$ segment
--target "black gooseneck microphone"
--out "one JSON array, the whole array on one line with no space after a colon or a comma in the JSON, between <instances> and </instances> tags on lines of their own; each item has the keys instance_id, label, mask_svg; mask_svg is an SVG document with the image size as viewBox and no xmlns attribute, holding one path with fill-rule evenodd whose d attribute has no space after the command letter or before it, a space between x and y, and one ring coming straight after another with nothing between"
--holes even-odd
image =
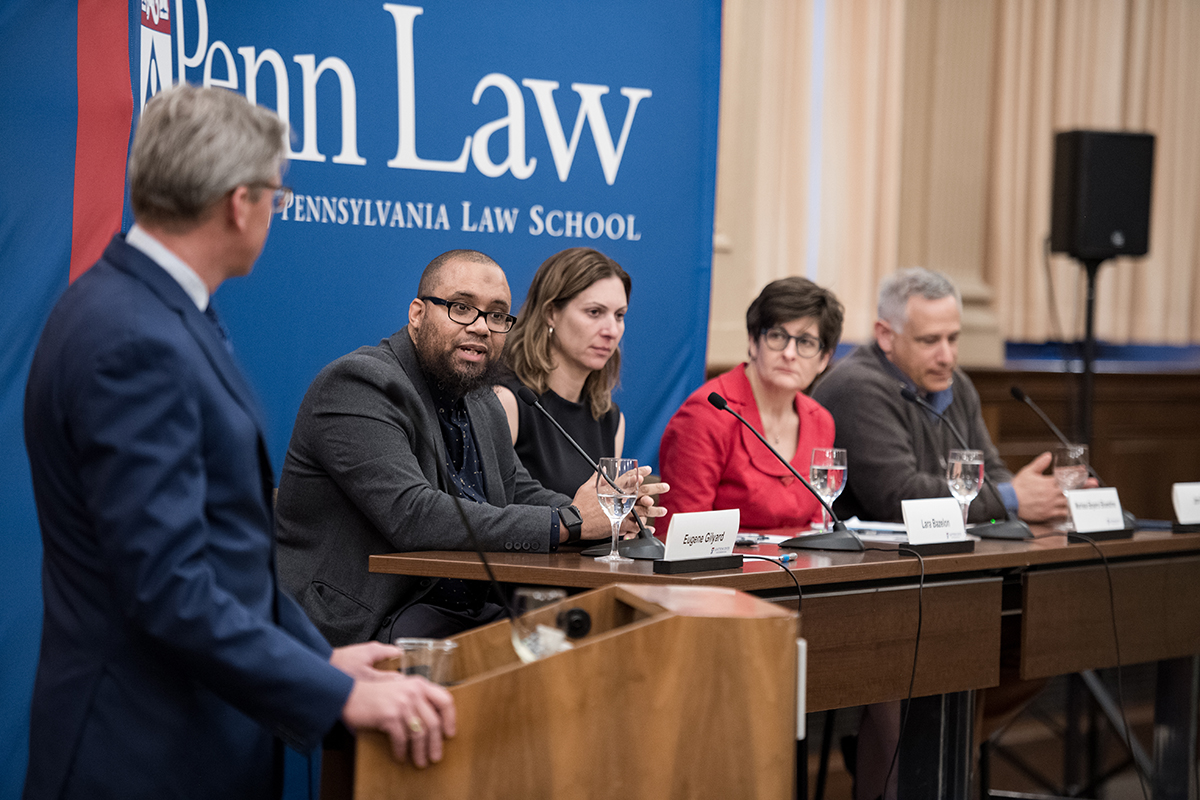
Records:
<instances>
[{"instance_id":1,"label":"black gooseneck microphone","mask_svg":"<svg viewBox=\"0 0 1200 800\"><path fill-rule=\"evenodd\" d=\"M1061 444L1070 447L1072 443L1035 402L1017 386L1010 386L1010 394L1017 400L1029 406L1042 421ZM1090 477L1096 480L1099 486L1103 488L1107 485L1089 462L1086 467ZM1127 529L1136 527L1136 518L1131 512L1123 510L1124 523Z\"/></svg>"},{"instance_id":2,"label":"black gooseneck microphone","mask_svg":"<svg viewBox=\"0 0 1200 800\"><path fill-rule=\"evenodd\" d=\"M1010 393L1014 398L1030 407L1063 446L1072 446L1071 442L1035 402L1017 386L1013 384L1010 388ZM1089 462L1087 469L1090 476L1102 487L1107 486Z\"/></svg>"},{"instance_id":3,"label":"black gooseneck microphone","mask_svg":"<svg viewBox=\"0 0 1200 800\"><path fill-rule=\"evenodd\" d=\"M1034 538L1031 530L1026 523L1018 519L1008 519L1002 521L980 524L971 529L970 533L983 538L1013 540L1024 540ZM902 397L907 401L915 404L938 417L947 427L963 449L972 449L958 429L946 416L906 386L901 386L900 391ZM1003 499L984 468L984 483L1003 507Z\"/></svg>"},{"instance_id":4,"label":"black gooseneck microphone","mask_svg":"<svg viewBox=\"0 0 1200 800\"><path fill-rule=\"evenodd\" d=\"M759 440L800 482L824 507L833 521L833 530L829 532L797 536L780 543L780 547L800 549L849 551L865 551L864 544L853 531L848 530L826 501L815 490L808 481L797 472L766 440L745 418L728 407L727 401L720 394L713 392L708 395L708 402L719 410L728 412L736 418L754 434Z\"/></svg>"},{"instance_id":5,"label":"black gooseneck microphone","mask_svg":"<svg viewBox=\"0 0 1200 800\"><path fill-rule=\"evenodd\" d=\"M665 544L650 534L634 510L633 515L639 529L638 537L618 542L618 550L621 555L630 558L646 560L663 559L665 552ZM528 387L520 386L517 392L518 396L523 402L539 411L545 417L588 464L595 473L599 474L599 466L540 403L536 395ZM606 542L593 548L582 551L582 555L595 556L607 555L611 550L611 544ZM610 479L605 478L609 484L617 488Z\"/></svg>"}]
</instances>

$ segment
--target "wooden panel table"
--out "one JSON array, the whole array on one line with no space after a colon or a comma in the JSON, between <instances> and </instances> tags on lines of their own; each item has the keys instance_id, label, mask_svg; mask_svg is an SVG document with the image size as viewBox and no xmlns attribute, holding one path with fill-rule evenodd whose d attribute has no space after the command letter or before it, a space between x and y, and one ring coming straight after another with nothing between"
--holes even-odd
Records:
<instances>
[{"instance_id":1,"label":"wooden panel table","mask_svg":"<svg viewBox=\"0 0 1200 800\"><path fill-rule=\"evenodd\" d=\"M617 582L681 583L697 585L723 585L754 593L795 586L774 564L748 560L741 569L673 575L656 575L649 560L628 564L604 564L569 550L554 554L488 553L488 560L499 581L533 584L594 588ZM1099 561L1094 551L1086 543L1068 542L1066 535L1044 535L1031 542L980 540L974 553L924 557L926 577L1003 572L1027 568ZM799 558L788 565L802 586L819 586L897 580L915 582L922 572L916 559L897 556L896 552L870 551L861 553L799 551ZM475 552L427 551L372 555L369 565L370 572L484 580L487 576ZM1100 542L1099 547L1109 560L1200 552L1200 534L1177 534L1143 530L1130 539ZM779 549L770 545L737 548L736 553L778 555Z\"/></svg>"},{"instance_id":2,"label":"wooden panel table","mask_svg":"<svg viewBox=\"0 0 1200 800\"><path fill-rule=\"evenodd\" d=\"M900 699L908 695L920 608L922 626L913 692L919 735L905 737L927 743L909 757L901 772L902 797L966 797L972 754L973 691L999 682L1001 614L1022 615L1023 675L1050 675L1111 666L1115 656L1103 568L1094 547L1036 528L1041 537L1029 542L979 541L974 553L924 557L924 562L881 550L856 553L803 551L788 567L803 589L800 630L809 647L807 709L814 711ZM1171 670L1161 670L1160 715L1178 729L1196 714L1196 687L1190 682L1200 648L1200 535L1144 531L1129 539L1097 543L1112 568L1123 663L1165 659ZM795 607L795 586L777 564L748 559L741 569L674 575L655 574L649 561L609 566L568 551L550 555L493 553L488 556L498 581L587 588L618 582L730 586ZM475 553L438 551L371 556L372 572L482 580L487 577ZM1189 762L1164 764L1162 756L1154 797L1165 800L1183 797L1169 787L1182 780L1186 791ZM1189 731L1176 730L1174 753L1196 744L1194 721ZM775 555L775 546L737 549L744 554ZM943 742L942 750L926 746L931 740Z\"/></svg>"}]
</instances>

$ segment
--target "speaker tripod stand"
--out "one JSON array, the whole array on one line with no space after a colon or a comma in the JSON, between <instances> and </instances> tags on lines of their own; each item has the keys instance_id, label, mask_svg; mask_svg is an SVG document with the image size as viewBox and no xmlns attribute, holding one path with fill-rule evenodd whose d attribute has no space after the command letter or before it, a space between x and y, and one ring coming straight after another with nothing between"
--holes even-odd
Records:
<instances>
[{"instance_id":1,"label":"speaker tripod stand","mask_svg":"<svg viewBox=\"0 0 1200 800\"><path fill-rule=\"evenodd\" d=\"M1096 343L1094 323L1095 317L1096 287L1098 272L1105 259L1080 259L1081 266L1085 269L1087 282L1085 336L1082 349L1082 363L1083 369L1079 384L1079 392L1077 408L1078 417L1076 426L1077 440L1091 447L1093 434L1094 383L1096 352Z\"/></svg>"}]
</instances>

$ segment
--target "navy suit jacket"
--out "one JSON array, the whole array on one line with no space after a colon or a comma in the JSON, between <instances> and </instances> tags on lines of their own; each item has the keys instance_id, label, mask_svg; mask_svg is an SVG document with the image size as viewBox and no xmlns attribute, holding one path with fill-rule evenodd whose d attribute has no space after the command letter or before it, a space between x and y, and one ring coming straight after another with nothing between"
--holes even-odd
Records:
<instances>
[{"instance_id":1,"label":"navy suit jacket","mask_svg":"<svg viewBox=\"0 0 1200 800\"><path fill-rule=\"evenodd\" d=\"M271 504L272 478L258 403L218 331L168 273L118 235L98 262L63 294L49 317L35 354L26 391L25 432L43 541L44 626L33 697L26 797L259 797L274 794L278 739L303 751L315 746L339 716L353 681L328 663L330 647L276 581Z\"/></svg>"}]
</instances>

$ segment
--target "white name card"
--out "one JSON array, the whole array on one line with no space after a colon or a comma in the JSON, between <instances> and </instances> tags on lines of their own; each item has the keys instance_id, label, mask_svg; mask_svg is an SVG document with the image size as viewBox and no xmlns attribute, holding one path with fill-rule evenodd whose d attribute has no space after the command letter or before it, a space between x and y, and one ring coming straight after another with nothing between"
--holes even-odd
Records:
<instances>
[{"instance_id":1,"label":"white name card","mask_svg":"<svg viewBox=\"0 0 1200 800\"><path fill-rule=\"evenodd\" d=\"M1174 483L1172 493L1172 497L1177 520L1181 524L1200 524L1200 482L1193 482L1189 483Z\"/></svg>"},{"instance_id":2,"label":"white name card","mask_svg":"<svg viewBox=\"0 0 1200 800\"><path fill-rule=\"evenodd\" d=\"M671 518L666 539L664 557L666 561L687 560L732 554L740 523L740 509L728 509L712 511L675 513Z\"/></svg>"},{"instance_id":3,"label":"white name card","mask_svg":"<svg viewBox=\"0 0 1200 800\"><path fill-rule=\"evenodd\" d=\"M909 544L932 543L965 538L966 534L960 506L954 498L948 497L902 500L902 511Z\"/></svg>"},{"instance_id":4,"label":"white name card","mask_svg":"<svg viewBox=\"0 0 1200 800\"><path fill-rule=\"evenodd\" d=\"M1125 525L1117 490L1113 487L1074 490L1065 492L1073 522L1077 532L1086 534L1091 532L1121 530Z\"/></svg>"}]
</instances>

